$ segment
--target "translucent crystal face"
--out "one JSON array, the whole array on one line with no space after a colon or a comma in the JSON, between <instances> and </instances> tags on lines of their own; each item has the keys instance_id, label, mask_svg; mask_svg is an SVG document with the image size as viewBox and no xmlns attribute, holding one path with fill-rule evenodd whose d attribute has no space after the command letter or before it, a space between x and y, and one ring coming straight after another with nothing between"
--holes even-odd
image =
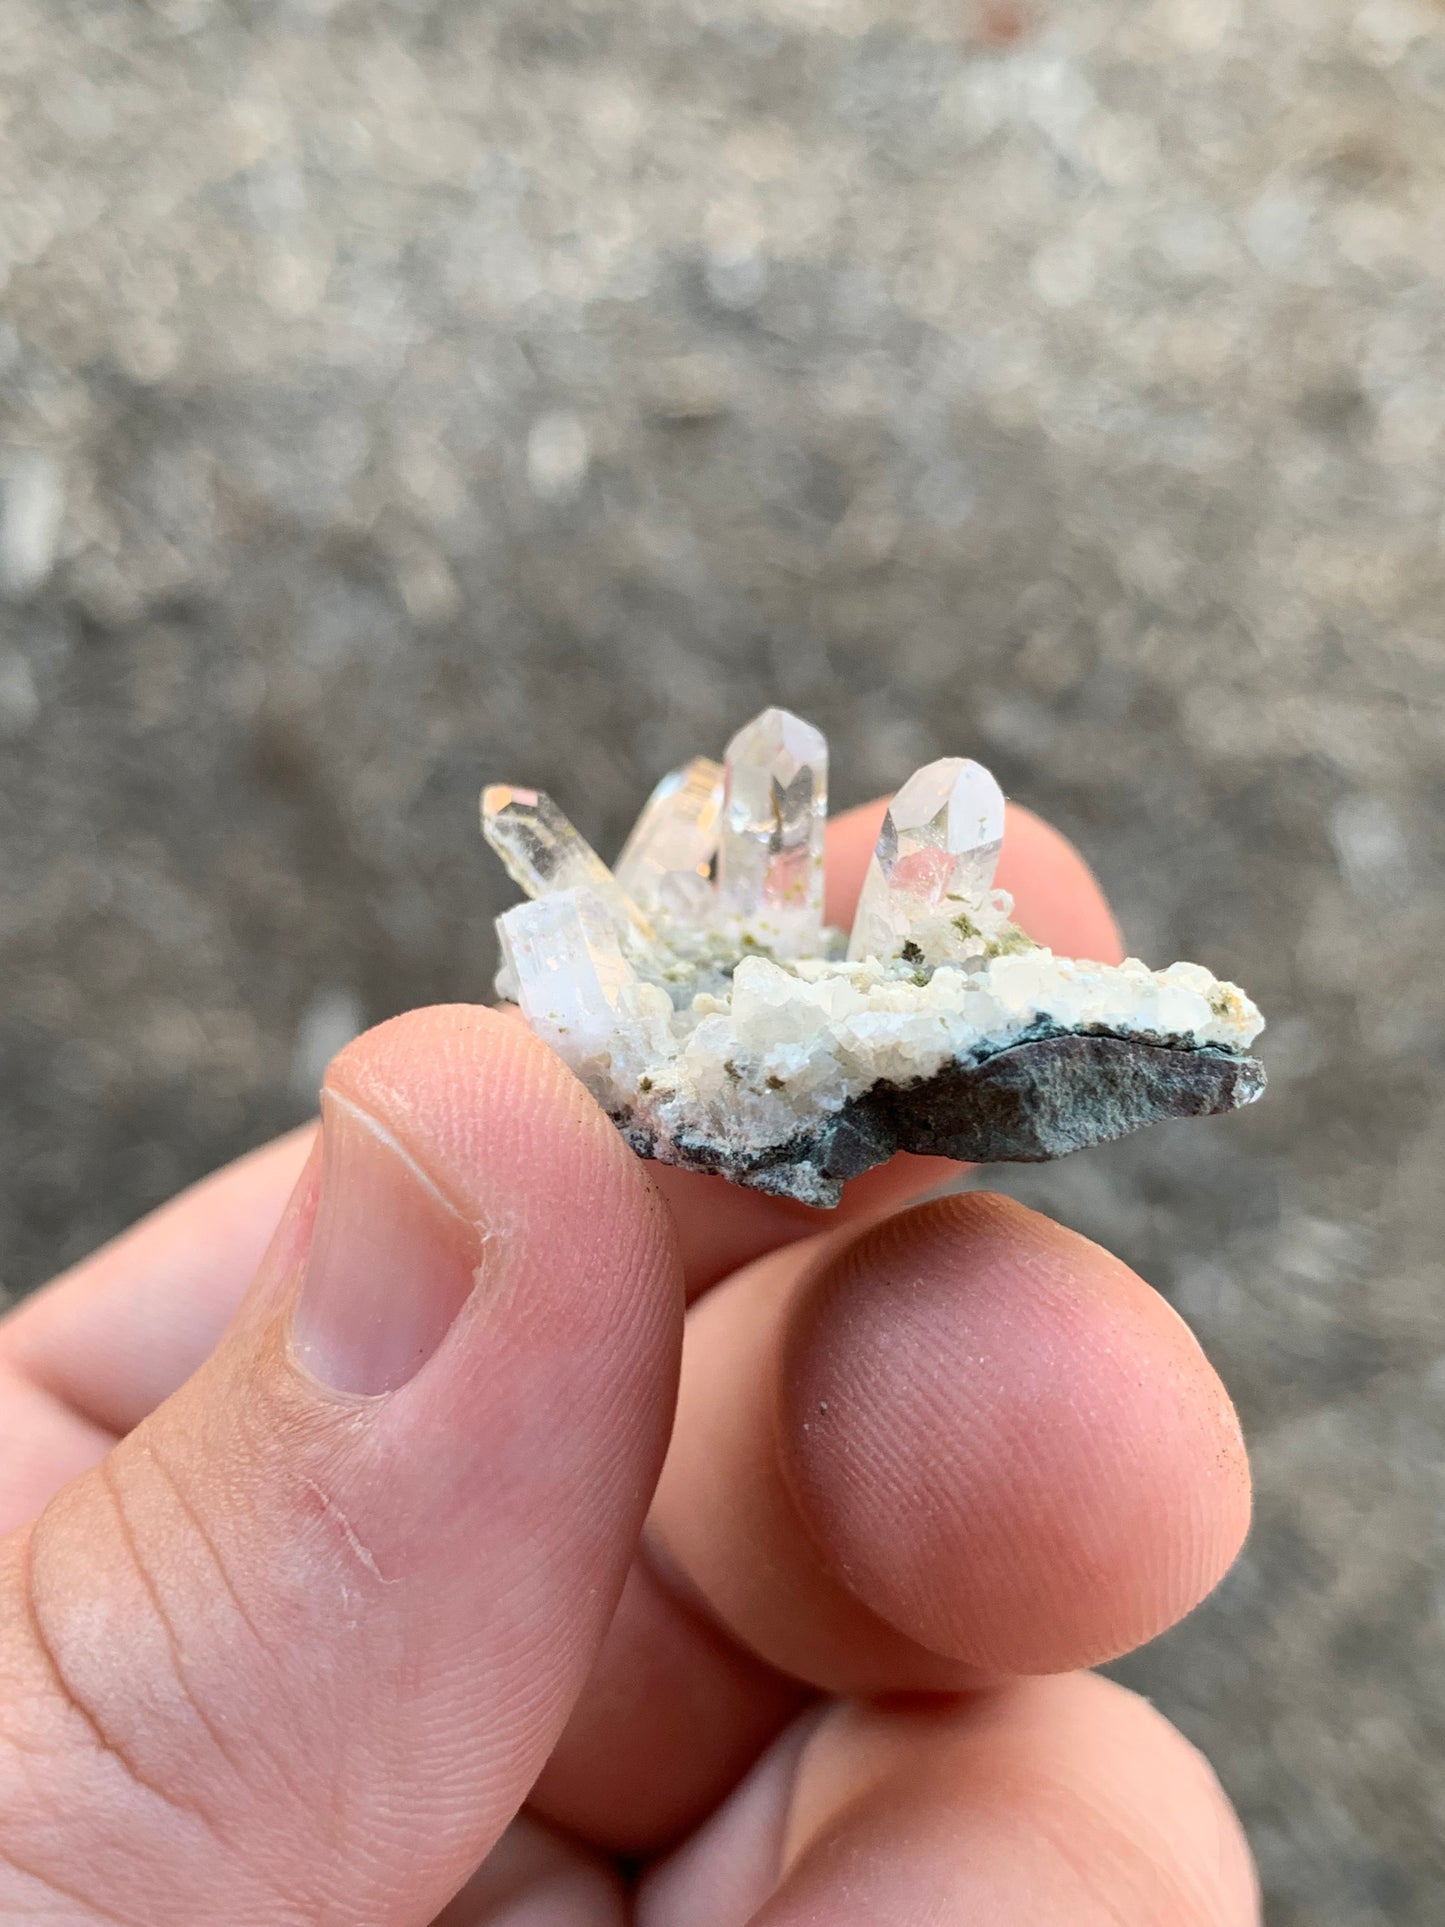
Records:
<instances>
[{"instance_id":1,"label":"translucent crystal face","mask_svg":"<svg viewBox=\"0 0 1445 1927\"><path fill-rule=\"evenodd\" d=\"M712 898L712 880L724 794L724 766L709 758L697 757L662 779L648 800L617 861L614 872L619 885L643 910L677 918L704 918Z\"/></svg>"},{"instance_id":2,"label":"translucent crystal face","mask_svg":"<svg viewBox=\"0 0 1445 1927\"><path fill-rule=\"evenodd\" d=\"M734 918L757 944L781 956L816 955L822 940L824 838L826 828L827 748L823 733L785 710L771 707L735 735L726 750L723 806L717 857L717 899L723 916Z\"/></svg>"},{"instance_id":3,"label":"translucent crystal face","mask_svg":"<svg viewBox=\"0 0 1445 1927\"><path fill-rule=\"evenodd\" d=\"M823 861L826 824L827 747L820 731L787 711L771 707L735 734L722 765L700 756L663 779L644 808L613 873L546 794L499 784L485 790L482 807L483 829L513 877L534 899L583 888L605 908L620 939L621 955L648 981L679 985L678 962L711 956L713 972L726 976L736 955L761 952L792 961L823 954ZM980 918L991 885L1003 834L1003 796L991 774L967 758L944 758L915 772L892 800L866 879L849 946L849 960L962 961L984 946Z\"/></svg>"},{"instance_id":4,"label":"translucent crystal face","mask_svg":"<svg viewBox=\"0 0 1445 1927\"><path fill-rule=\"evenodd\" d=\"M625 992L638 978L622 953L614 920L604 900L586 886L560 890L514 907L497 921L506 966L516 987L517 999L530 1028L550 1043L568 1063L579 1064L604 1053L617 1021Z\"/></svg>"},{"instance_id":5,"label":"translucent crystal face","mask_svg":"<svg viewBox=\"0 0 1445 1927\"><path fill-rule=\"evenodd\" d=\"M615 924L645 943L653 939L652 927L639 908L620 887L615 876L547 794L506 785L490 785L482 794L481 817L484 834L515 882L533 898L541 899L561 890L587 888L602 902Z\"/></svg>"},{"instance_id":6,"label":"translucent crystal face","mask_svg":"<svg viewBox=\"0 0 1445 1927\"><path fill-rule=\"evenodd\" d=\"M1003 837L1004 797L992 775L978 763L962 758L944 758L920 768L899 790L889 807L865 880L849 943L849 959L897 957L911 943L928 963L939 961L940 948L952 947L949 929L964 939L992 885Z\"/></svg>"}]
</instances>

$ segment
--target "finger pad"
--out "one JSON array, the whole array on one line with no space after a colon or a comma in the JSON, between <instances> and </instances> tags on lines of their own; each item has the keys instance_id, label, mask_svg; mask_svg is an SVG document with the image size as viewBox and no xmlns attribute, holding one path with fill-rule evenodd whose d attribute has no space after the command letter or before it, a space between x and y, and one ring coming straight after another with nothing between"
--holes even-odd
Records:
<instances>
[{"instance_id":1,"label":"finger pad","mask_svg":"<svg viewBox=\"0 0 1445 1927\"><path fill-rule=\"evenodd\" d=\"M1169 1626L1217 1582L1241 1544L1249 1517L1248 1474L1237 1422L1226 1393L1186 1327L1150 1289L1102 1250L1007 1200L974 1195L925 1204L862 1235L799 1300L786 1346L781 1450L785 1473L832 1566L873 1610L929 1648L1002 1673L1054 1671L1116 1655Z\"/></svg>"},{"instance_id":2,"label":"finger pad","mask_svg":"<svg viewBox=\"0 0 1445 1927\"><path fill-rule=\"evenodd\" d=\"M1247 1927L1258 1918L1258 1888L1243 1833L1208 1763L1146 1702L1105 1680L1077 1675L1023 1686L934 1712L844 1708L816 1732L799 1763L785 1840L783 1893L798 1911L780 1908L778 1923L809 1918L800 1902L836 1893L840 1861L849 1871L847 1919L905 1922L923 1918L1045 1922L1082 1927Z\"/></svg>"}]
</instances>

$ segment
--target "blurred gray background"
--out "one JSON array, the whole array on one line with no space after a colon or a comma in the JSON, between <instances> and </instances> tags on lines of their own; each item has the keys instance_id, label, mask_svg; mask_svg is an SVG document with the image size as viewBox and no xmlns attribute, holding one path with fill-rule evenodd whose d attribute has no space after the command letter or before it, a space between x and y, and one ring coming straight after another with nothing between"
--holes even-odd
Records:
<instances>
[{"instance_id":1,"label":"blurred gray background","mask_svg":"<svg viewBox=\"0 0 1445 1927\"><path fill-rule=\"evenodd\" d=\"M1177 1128L1000 1181L1122 1252L1189 1317L1240 1402L1260 1480L1259 1525L1238 1570L1189 1625L1122 1669L1206 1747L1246 1817L1279 1927L1437 1927L1445 1913L1445 1320L1442 1316L1445 746L1445 8L1374 0L6 0L0 11L0 488L0 1266L20 1293L207 1168L306 1114L326 1056L361 1025L420 1001L488 994L492 915L510 894L474 827L484 777L542 783L608 851L656 775L777 698L829 729L839 804L862 800L943 751L973 752L1080 841L1148 960L1195 957L1250 987L1269 1012L1270 1098L1240 1119Z\"/></svg>"}]
</instances>

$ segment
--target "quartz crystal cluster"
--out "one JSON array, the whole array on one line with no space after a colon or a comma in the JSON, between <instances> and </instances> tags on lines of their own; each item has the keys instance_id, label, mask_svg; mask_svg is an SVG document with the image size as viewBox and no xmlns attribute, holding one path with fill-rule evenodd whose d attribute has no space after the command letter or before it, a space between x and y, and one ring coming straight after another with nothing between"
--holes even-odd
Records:
<instances>
[{"instance_id":1,"label":"quartz crystal cluster","mask_svg":"<svg viewBox=\"0 0 1445 1927\"><path fill-rule=\"evenodd\" d=\"M1247 1051L1264 1022L1245 993L1192 962L1155 972L1133 958L1115 966L1056 957L1013 923L1011 898L993 885L1004 832L1004 796L988 771L968 758L944 757L915 772L891 800L848 935L823 923L828 746L818 729L774 707L735 734L721 763L700 756L659 783L611 870L546 794L498 784L482 795L483 832L528 898L498 919L503 958L498 988L589 1087L639 1153L819 1205L837 1203L843 1180L904 1149L972 1159L1048 1159L1164 1117L1229 1111L1261 1095L1264 1071Z\"/></svg>"}]
</instances>

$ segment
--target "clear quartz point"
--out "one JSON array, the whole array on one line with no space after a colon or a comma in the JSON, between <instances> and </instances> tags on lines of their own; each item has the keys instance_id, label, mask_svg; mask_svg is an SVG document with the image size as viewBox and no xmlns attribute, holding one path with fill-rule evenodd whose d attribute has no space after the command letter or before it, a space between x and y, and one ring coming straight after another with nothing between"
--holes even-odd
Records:
<instances>
[{"instance_id":1,"label":"clear quartz point","mask_svg":"<svg viewBox=\"0 0 1445 1927\"><path fill-rule=\"evenodd\" d=\"M654 941L651 925L606 865L547 794L508 785L491 785L482 792L481 821L484 835L515 882L533 899L543 899L558 892L581 888L589 890L605 906L616 927L646 945Z\"/></svg>"},{"instance_id":2,"label":"clear quartz point","mask_svg":"<svg viewBox=\"0 0 1445 1927\"><path fill-rule=\"evenodd\" d=\"M989 770L968 758L942 758L917 770L892 799L865 880L848 947L849 960L895 957L913 940L931 963L938 961L940 935L967 927L970 908L984 905L992 885L1003 837L1005 797Z\"/></svg>"},{"instance_id":3,"label":"clear quartz point","mask_svg":"<svg viewBox=\"0 0 1445 1927\"><path fill-rule=\"evenodd\" d=\"M602 1056L607 1050L629 989L639 981L622 951L615 922L603 899L586 886L559 890L514 907L496 920L506 970L528 1025L574 1067Z\"/></svg>"},{"instance_id":4,"label":"clear quartz point","mask_svg":"<svg viewBox=\"0 0 1445 1927\"><path fill-rule=\"evenodd\" d=\"M625 893L646 912L658 911L676 918L700 918L708 904L724 794L724 766L700 755L662 779L645 805L615 865L616 880Z\"/></svg>"},{"instance_id":5,"label":"clear quartz point","mask_svg":"<svg viewBox=\"0 0 1445 1927\"><path fill-rule=\"evenodd\" d=\"M818 955L822 941L823 871L827 783L827 744L820 731L784 709L770 708L740 730L726 748L725 787L717 861L718 908L724 919L735 919L760 947L780 956Z\"/></svg>"}]
</instances>

